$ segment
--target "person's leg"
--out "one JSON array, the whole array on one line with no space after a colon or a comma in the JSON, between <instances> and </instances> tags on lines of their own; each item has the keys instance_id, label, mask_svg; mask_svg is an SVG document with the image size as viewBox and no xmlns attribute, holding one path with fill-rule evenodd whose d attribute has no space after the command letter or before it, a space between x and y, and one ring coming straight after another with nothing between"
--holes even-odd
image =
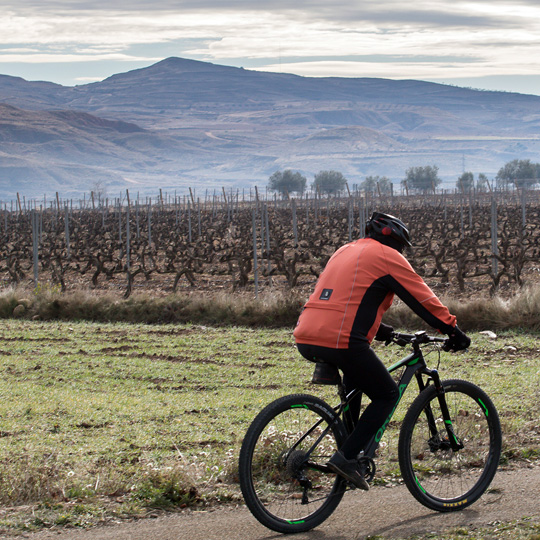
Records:
<instances>
[{"instance_id":1,"label":"person's leg","mask_svg":"<svg viewBox=\"0 0 540 540\"><path fill-rule=\"evenodd\" d=\"M358 388L370 398L371 402L358 421L353 431L342 446L332 457L327 466L360 489L368 490L369 486L365 478L365 471L356 458L359 453L383 424L396 404L399 394L396 384L369 344L365 343L356 345L348 349L336 349L298 344L298 350L307 359L313 361L322 360L335 364L344 374L344 384L347 392ZM361 396L350 404L354 420L358 418Z\"/></svg>"},{"instance_id":2,"label":"person's leg","mask_svg":"<svg viewBox=\"0 0 540 540\"><path fill-rule=\"evenodd\" d=\"M382 426L393 410L399 397L398 387L384 365L373 350L367 345L348 350L350 354L346 360L340 362L340 368L344 373L344 382L348 391L354 388L359 388L368 396L371 401L359 419L354 430L342 446L341 450L347 459L355 458Z\"/></svg>"},{"instance_id":3,"label":"person's leg","mask_svg":"<svg viewBox=\"0 0 540 540\"><path fill-rule=\"evenodd\" d=\"M344 374L343 381L347 392L358 388L372 400L358 421L354 430L345 442L341 449L347 459L354 459L383 424L392 411L399 397L397 385L380 359L367 342L354 345L347 349L332 349L318 346L298 344L298 350L307 359L313 361L319 359L335 364ZM361 396L350 404L352 416L355 420L359 415Z\"/></svg>"}]
</instances>

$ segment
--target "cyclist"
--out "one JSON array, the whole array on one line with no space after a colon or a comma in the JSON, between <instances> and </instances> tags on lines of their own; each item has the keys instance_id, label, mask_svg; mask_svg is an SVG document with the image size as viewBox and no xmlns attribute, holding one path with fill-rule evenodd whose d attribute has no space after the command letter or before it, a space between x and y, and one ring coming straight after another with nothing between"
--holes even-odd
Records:
<instances>
[{"instance_id":1,"label":"cyclist","mask_svg":"<svg viewBox=\"0 0 540 540\"><path fill-rule=\"evenodd\" d=\"M371 400L343 445L330 459L327 466L360 489L368 490L369 486L364 476L365 472L356 458L394 410L399 397L399 391L395 382L370 345L373 339L388 341L393 336L393 328L380 322L396 295L431 326L450 337L446 350L464 350L470 345L470 339L456 326L456 319L414 270L402 254L405 247L411 247L408 229L399 218L375 211L366 224L366 238L344 245L334 253L318 280L313 293L302 310L294 334L299 352L308 360L333 364L344 373L343 381L347 391L360 388ZM360 413L360 396L350 406L355 421Z\"/></svg>"}]
</instances>

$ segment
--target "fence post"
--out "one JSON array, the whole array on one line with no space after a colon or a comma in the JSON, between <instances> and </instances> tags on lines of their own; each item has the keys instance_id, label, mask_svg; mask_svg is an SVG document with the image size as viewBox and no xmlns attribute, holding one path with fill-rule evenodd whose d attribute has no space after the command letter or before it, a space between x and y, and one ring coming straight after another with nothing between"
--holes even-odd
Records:
<instances>
[{"instance_id":1,"label":"fence post","mask_svg":"<svg viewBox=\"0 0 540 540\"><path fill-rule=\"evenodd\" d=\"M136 237L138 241L140 238L140 224L139 219L140 221L140 215L139 200L137 197L136 204Z\"/></svg>"},{"instance_id":2,"label":"fence post","mask_svg":"<svg viewBox=\"0 0 540 540\"><path fill-rule=\"evenodd\" d=\"M46 207L40 206L39 219L39 236L38 238L40 245L42 241L43 229L43 221L44 207L46 211Z\"/></svg>"},{"instance_id":3,"label":"fence post","mask_svg":"<svg viewBox=\"0 0 540 540\"><path fill-rule=\"evenodd\" d=\"M253 241L253 262L254 278L255 292L255 296L258 297L258 272L257 249L257 243L256 220L256 216L255 207L252 210L252 219Z\"/></svg>"},{"instance_id":4,"label":"fence post","mask_svg":"<svg viewBox=\"0 0 540 540\"><path fill-rule=\"evenodd\" d=\"M198 237L201 238L202 236L202 230L201 215L200 200L198 197L197 201L197 205L198 223Z\"/></svg>"},{"instance_id":5,"label":"fence post","mask_svg":"<svg viewBox=\"0 0 540 540\"><path fill-rule=\"evenodd\" d=\"M365 199L361 197L359 205L359 238L364 238L365 236L365 224L367 221L367 209L365 205Z\"/></svg>"},{"instance_id":6,"label":"fence post","mask_svg":"<svg viewBox=\"0 0 540 540\"><path fill-rule=\"evenodd\" d=\"M461 194L460 199L460 227L461 237L463 240L464 236L464 221L463 202L463 194Z\"/></svg>"},{"instance_id":7,"label":"fence post","mask_svg":"<svg viewBox=\"0 0 540 540\"><path fill-rule=\"evenodd\" d=\"M126 190L127 203L126 226L126 261L127 271L130 272L130 201L129 192L130 191Z\"/></svg>"},{"instance_id":8,"label":"fence post","mask_svg":"<svg viewBox=\"0 0 540 540\"><path fill-rule=\"evenodd\" d=\"M351 198L349 198L348 201L348 238L350 243L352 240L352 233L354 217L353 214L354 213L353 202Z\"/></svg>"},{"instance_id":9,"label":"fence post","mask_svg":"<svg viewBox=\"0 0 540 540\"><path fill-rule=\"evenodd\" d=\"M123 252L122 233L122 202L120 197L118 200L118 222L119 238L120 254L120 258L121 260L123 256Z\"/></svg>"},{"instance_id":10,"label":"fence post","mask_svg":"<svg viewBox=\"0 0 540 540\"><path fill-rule=\"evenodd\" d=\"M192 202L188 201L188 242L191 243L192 241L192 229L191 210L191 203Z\"/></svg>"},{"instance_id":11,"label":"fence post","mask_svg":"<svg viewBox=\"0 0 540 540\"><path fill-rule=\"evenodd\" d=\"M268 281L270 286L272 284L271 271L270 245L270 233L269 226L268 209L268 205L269 204L265 203L264 208L266 236L267 261Z\"/></svg>"},{"instance_id":12,"label":"fence post","mask_svg":"<svg viewBox=\"0 0 540 540\"><path fill-rule=\"evenodd\" d=\"M292 217L293 232L294 240L294 244L295 250L298 246L298 231L297 222L296 203L296 199L291 199Z\"/></svg>"},{"instance_id":13,"label":"fence post","mask_svg":"<svg viewBox=\"0 0 540 540\"><path fill-rule=\"evenodd\" d=\"M67 204L66 203L65 210L65 233L66 243L67 257L69 260L70 256L70 241L69 220L69 208Z\"/></svg>"},{"instance_id":14,"label":"fence post","mask_svg":"<svg viewBox=\"0 0 540 540\"><path fill-rule=\"evenodd\" d=\"M34 281L34 285L36 289L38 286L38 280L39 262L38 257L39 235L39 218L35 209L31 211L32 228L33 250L33 263Z\"/></svg>"},{"instance_id":15,"label":"fence post","mask_svg":"<svg viewBox=\"0 0 540 540\"><path fill-rule=\"evenodd\" d=\"M522 236L524 232L526 227L526 189L524 185L521 190L521 197L522 217Z\"/></svg>"},{"instance_id":16,"label":"fence post","mask_svg":"<svg viewBox=\"0 0 540 540\"><path fill-rule=\"evenodd\" d=\"M498 273L498 242L497 219L497 205L494 194L492 197L491 212L491 233L492 255L492 272L495 277Z\"/></svg>"},{"instance_id":17,"label":"fence post","mask_svg":"<svg viewBox=\"0 0 540 540\"><path fill-rule=\"evenodd\" d=\"M148 244L151 248L152 240L151 230L152 226L152 204L151 197L148 202L148 213L147 211L148 217L147 215L148 223Z\"/></svg>"},{"instance_id":18,"label":"fence post","mask_svg":"<svg viewBox=\"0 0 540 540\"><path fill-rule=\"evenodd\" d=\"M265 245L266 232L265 227L265 218L264 203L261 203L260 212L259 210L258 215L260 215L260 223L261 251L261 266L264 259Z\"/></svg>"}]
</instances>

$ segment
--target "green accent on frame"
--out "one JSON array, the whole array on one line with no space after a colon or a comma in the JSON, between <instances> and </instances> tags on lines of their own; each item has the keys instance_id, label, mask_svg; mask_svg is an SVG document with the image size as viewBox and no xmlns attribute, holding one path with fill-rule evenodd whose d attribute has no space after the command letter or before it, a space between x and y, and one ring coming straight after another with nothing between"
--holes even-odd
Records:
<instances>
[{"instance_id":1,"label":"green accent on frame","mask_svg":"<svg viewBox=\"0 0 540 540\"><path fill-rule=\"evenodd\" d=\"M407 362L403 359L397 362L388 368L388 371L391 372L405 365L411 366L418 362L419 358L414 358L414 359Z\"/></svg>"},{"instance_id":2,"label":"green accent on frame","mask_svg":"<svg viewBox=\"0 0 540 540\"><path fill-rule=\"evenodd\" d=\"M378 431L375 436L375 440L378 444L382 438L383 434L393 415L402 398L403 394L407 387L407 384L401 384L398 389L399 389L399 397L392 411L387 419L383 425Z\"/></svg>"}]
</instances>

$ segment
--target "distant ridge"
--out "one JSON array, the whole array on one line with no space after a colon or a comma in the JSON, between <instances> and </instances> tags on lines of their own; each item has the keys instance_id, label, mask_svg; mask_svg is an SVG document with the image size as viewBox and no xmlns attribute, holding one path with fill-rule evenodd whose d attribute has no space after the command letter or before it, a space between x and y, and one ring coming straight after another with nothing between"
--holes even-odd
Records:
<instances>
[{"instance_id":1,"label":"distant ridge","mask_svg":"<svg viewBox=\"0 0 540 540\"><path fill-rule=\"evenodd\" d=\"M408 166L438 164L442 178L452 183L464 169L493 175L509 159L534 158L540 149L540 97L513 93L480 91L420 81L367 78L312 78L282 73L268 73L173 57L150 66L114 75L102 81L73 87L0 75L0 103L18 108L17 119L4 108L0 109L0 199L12 196L20 181L24 164L40 155L38 168L31 169L37 194L59 187L50 183L51 173L70 194L89 190L97 169L113 191L130 187L151 191L157 187L181 189L187 186L263 185L275 169L292 168L311 176L324 169L338 169L348 177L350 184L359 183L368 175L384 175L399 183ZM45 133L53 133L64 152L44 150L37 141ZM29 111L50 113L30 116ZM96 135L99 130L107 132L108 136Z\"/></svg>"}]
</instances>

